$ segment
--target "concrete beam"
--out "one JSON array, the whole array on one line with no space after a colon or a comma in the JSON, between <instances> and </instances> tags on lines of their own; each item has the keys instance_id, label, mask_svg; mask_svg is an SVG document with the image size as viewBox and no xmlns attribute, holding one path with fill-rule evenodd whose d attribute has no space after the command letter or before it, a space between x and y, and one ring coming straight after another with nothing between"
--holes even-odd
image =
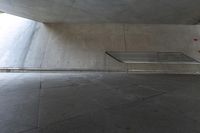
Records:
<instances>
[{"instance_id":1,"label":"concrete beam","mask_svg":"<svg viewBox=\"0 0 200 133\"><path fill-rule=\"evenodd\" d=\"M181 0L173 1L161 0L157 1L143 0L11 0L0 0L0 10L4 11L4 12L39 21L44 22L56 22L79 23L123 23L146 24L192 24L196 23L199 18L200 14L200 7L199 9L200 1L198 0Z\"/></svg>"}]
</instances>

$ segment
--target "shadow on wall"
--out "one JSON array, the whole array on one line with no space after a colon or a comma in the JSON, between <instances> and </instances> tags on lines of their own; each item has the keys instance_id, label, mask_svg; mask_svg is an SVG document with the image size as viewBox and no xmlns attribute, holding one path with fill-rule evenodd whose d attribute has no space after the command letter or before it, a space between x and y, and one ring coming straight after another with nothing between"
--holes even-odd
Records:
<instances>
[{"instance_id":1,"label":"shadow on wall","mask_svg":"<svg viewBox=\"0 0 200 133\"><path fill-rule=\"evenodd\" d=\"M118 62L105 54L105 51L153 51L166 52L170 51L177 52L182 52L198 60L199 55L195 55L196 51L196 44L193 44L192 40L193 36L197 36L199 28L195 26L181 25L145 25L123 24L49 24L45 25L41 24L39 29L39 33L36 40L31 46L35 51L32 51L29 55L26 62L26 67L35 67L55 69L62 69L101 70L114 70L127 71L128 69L132 71L152 71L165 72L170 71L183 73L181 72L193 73L200 72L200 68L199 65L184 65L180 64L176 65L154 64L132 64L128 66ZM33 63L32 61L37 58L36 62L37 61L42 64L40 66L38 62ZM37 51L41 51L39 55ZM39 57L43 57L42 59Z\"/></svg>"},{"instance_id":2,"label":"shadow on wall","mask_svg":"<svg viewBox=\"0 0 200 133\"><path fill-rule=\"evenodd\" d=\"M45 55L44 56L41 67L46 68L67 69L100 70L110 70L108 69L117 70L125 70L124 65L117 62L105 54L105 51L110 50L124 51L125 50L123 34L123 26L119 24L51 24L42 28L47 28L49 37L46 47Z\"/></svg>"}]
</instances>

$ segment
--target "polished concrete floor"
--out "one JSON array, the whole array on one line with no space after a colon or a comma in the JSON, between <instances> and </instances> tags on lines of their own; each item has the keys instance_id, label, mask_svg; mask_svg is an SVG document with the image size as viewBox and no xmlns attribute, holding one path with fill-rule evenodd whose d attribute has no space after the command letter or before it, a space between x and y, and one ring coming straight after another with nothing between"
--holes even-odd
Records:
<instances>
[{"instance_id":1,"label":"polished concrete floor","mask_svg":"<svg viewBox=\"0 0 200 133\"><path fill-rule=\"evenodd\" d=\"M194 75L185 75L137 74L115 73L81 73L76 72L72 73L65 73L61 74L57 73L31 73L0 73L0 133L200 133L200 76Z\"/></svg>"}]
</instances>

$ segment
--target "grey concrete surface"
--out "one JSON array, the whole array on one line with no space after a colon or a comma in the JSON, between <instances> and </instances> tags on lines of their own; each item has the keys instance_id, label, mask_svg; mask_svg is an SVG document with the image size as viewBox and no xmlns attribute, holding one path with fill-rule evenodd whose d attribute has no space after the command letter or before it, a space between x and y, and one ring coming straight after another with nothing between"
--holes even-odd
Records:
<instances>
[{"instance_id":1,"label":"grey concrete surface","mask_svg":"<svg viewBox=\"0 0 200 133\"><path fill-rule=\"evenodd\" d=\"M83 0L23 0L0 0L0 10L4 12L24 17L43 22L57 22L80 23L105 23L109 22L120 23L124 23L151 24L195 24L199 23L200 9L199 10L200 0L187 0L171 1L161 0L157 1L141 0Z\"/></svg>"},{"instance_id":2,"label":"grey concrete surface","mask_svg":"<svg viewBox=\"0 0 200 133\"><path fill-rule=\"evenodd\" d=\"M200 60L200 56L199 52L200 46L200 41L192 41L200 35L199 30L199 26L171 25L138 25L106 24L49 24L47 25L40 25L39 35L34 38L39 38L35 40L31 46L32 51L28 53L24 66L27 67L55 68L74 69L78 69L109 70L115 70L126 71L127 69L132 71L143 70L141 71L149 70L153 71L158 68L158 70L178 72L180 67L180 73L186 72L189 73L197 73L200 69L199 65L185 65L181 64L177 65L149 64L135 64L128 66L120 63L113 59L109 56L105 54L105 51L151 51L170 52L174 51L179 52L183 52L197 60ZM42 57L44 58L37 58Z\"/></svg>"},{"instance_id":3,"label":"grey concrete surface","mask_svg":"<svg viewBox=\"0 0 200 133\"><path fill-rule=\"evenodd\" d=\"M158 133L178 133L200 133L200 107L199 103L200 91L200 76L194 75L177 75L141 74L113 73L81 73L72 72L68 73L1 73L0 78L0 132L3 133L85 133Z\"/></svg>"},{"instance_id":4,"label":"grey concrete surface","mask_svg":"<svg viewBox=\"0 0 200 133\"><path fill-rule=\"evenodd\" d=\"M53 24L45 24L37 23L33 21L9 15L1 14L0 17L1 21L0 39L0 68L18 68L25 69L23 68L48 69L76 70L115 71L151 71L177 73L199 73L200 69L199 65L180 64L178 65L156 64L135 64L127 65L120 63L104 53L106 51L146 51L169 52L183 52L187 55L199 61L200 61L200 41L198 40L200 35L200 26L172 25L145 25L123 24L59 24L61 23ZM197 38L197 42L193 40Z\"/></svg>"}]
</instances>

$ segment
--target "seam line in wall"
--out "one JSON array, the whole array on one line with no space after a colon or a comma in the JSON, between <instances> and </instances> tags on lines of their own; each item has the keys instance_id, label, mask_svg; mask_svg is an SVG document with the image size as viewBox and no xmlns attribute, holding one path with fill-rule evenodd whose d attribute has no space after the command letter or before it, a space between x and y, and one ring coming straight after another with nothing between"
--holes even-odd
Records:
<instances>
[{"instance_id":1,"label":"seam line in wall","mask_svg":"<svg viewBox=\"0 0 200 133\"><path fill-rule=\"evenodd\" d=\"M123 34L124 38L124 43L125 51L124 49L125 53L127 51L127 47L126 36L126 24L123 24L123 30L124 36ZM126 67L126 71L128 74L129 70L129 67L127 63L125 67Z\"/></svg>"},{"instance_id":2,"label":"seam line in wall","mask_svg":"<svg viewBox=\"0 0 200 133\"><path fill-rule=\"evenodd\" d=\"M40 66L38 67L42 68L44 62L45 56L46 58L47 47L49 43L50 35L51 37L51 32L49 32L47 37L47 41L44 47L44 49L45 47L44 52L41 59ZM49 30L48 27L44 27L48 29L44 29L46 30ZM45 24L44 23L44 25L45 25Z\"/></svg>"},{"instance_id":3,"label":"seam line in wall","mask_svg":"<svg viewBox=\"0 0 200 133\"><path fill-rule=\"evenodd\" d=\"M123 34L124 38L124 41L125 51L127 51L127 47L126 36L126 26L127 25L123 24L123 30L124 36Z\"/></svg>"}]
</instances>

